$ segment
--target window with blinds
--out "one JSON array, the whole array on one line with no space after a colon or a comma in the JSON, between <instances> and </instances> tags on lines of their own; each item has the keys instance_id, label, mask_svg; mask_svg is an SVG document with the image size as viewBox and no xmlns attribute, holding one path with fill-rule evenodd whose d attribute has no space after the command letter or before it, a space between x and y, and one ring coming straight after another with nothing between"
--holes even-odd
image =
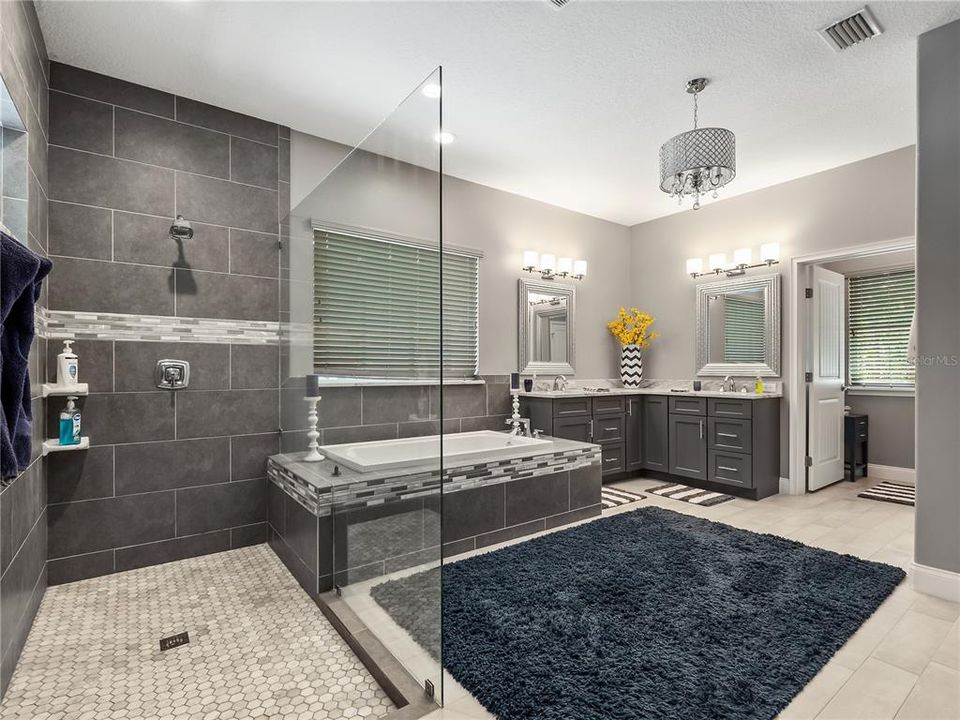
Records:
<instances>
[{"instance_id":1,"label":"window with blinds","mask_svg":"<svg viewBox=\"0 0 960 720\"><path fill-rule=\"evenodd\" d=\"M910 330L915 307L915 271L910 269L886 273L851 277L847 279L848 313L848 385L913 388L915 377L914 365L907 360Z\"/></svg>"},{"instance_id":2,"label":"window with blinds","mask_svg":"<svg viewBox=\"0 0 960 720\"><path fill-rule=\"evenodd\" d=\"M315 371L322 375L343 378L394 379L439 379L441 356L441 313L440 252L434 248L398 240L316 229L314 236L314 293L313 348ZM474 378L478 372L478 255L444 250L442 266L443 378Z\"/></svg>"},{"instance_id":3,"label":"window with blinds","mask_svg":"<svg viewBox=\"0 0 960 720\"><path fill-rule=\"evenodd\" d=\"M724 295L724 360L728 363L761 363L765 361L764 332L764 313L765 309L763 299L741 298L734 295Z\"/></svg>"}]
</instances>

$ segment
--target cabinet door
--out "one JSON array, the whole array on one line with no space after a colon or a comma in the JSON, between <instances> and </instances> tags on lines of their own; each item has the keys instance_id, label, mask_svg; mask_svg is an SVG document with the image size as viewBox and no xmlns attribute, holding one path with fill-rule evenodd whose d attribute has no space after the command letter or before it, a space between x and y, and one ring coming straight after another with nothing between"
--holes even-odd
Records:
<instances>
[{"instance_id":1,"label":"cabinet door","mask_svg":"<svg viewBox=\"0 0 960 720\"><path fill-rule=\"evenodd\" d=\"M640 396L627 396L626 402L625 451L626 455L625 466L626 471L636 471L644 468L643 447L643 404L644 398Z\"/></svg>"},{"instance_id":2,"label":"cabinet door","mask_svg":"<svg viewBox=\"0 0 960 720\"><path fill-rule=\"evenodd\" d=\"M660 396L648 395L643 398L642 429L642 443L643 465L645 469L657 470L666 472L669 468L668 422L667 396Z\"/></svg>"},{"instance_id":3,"label":"cabinet door","mask_svg":"<svg viewBox=\"0 0 960 720\"><path fill-rule=\"evenodd\" d=\"M695 479L706 480L708 475L707 468L707 439L706 418L695 417L671 414L669 421L669 470L672 474Z\"/></svg>"},{"instance_id":4,"label":"cabinet door","mask_svg":"<svg viewBox=\"0 0 960 720\"><path fill-rule=\"evenodd\" d=\"M592 434L593 418L580 416L578 417L561 417L555 418L553 424L554 432L554 436L565 439L581 442L592 443Z\"/></svg>"}]
</instances>

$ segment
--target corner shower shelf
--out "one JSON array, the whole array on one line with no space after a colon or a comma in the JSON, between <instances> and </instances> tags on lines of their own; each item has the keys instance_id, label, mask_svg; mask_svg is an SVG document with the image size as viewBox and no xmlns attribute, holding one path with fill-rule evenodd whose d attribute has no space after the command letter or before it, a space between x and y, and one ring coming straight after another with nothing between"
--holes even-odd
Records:
<instances>
[{"instance_id":1,"label":"corner shower shelf","mask_svg":"<svg viewBox=\"0 0 960 720\"><path fill-rule=\"evenodd\" d=\"M88 383L81 383L70 385L62 385L51 383L46 383L42 385L42 397L55 396L85 396L89 394Z\"/></svg>"},{"instance_id":2,"label":"corner shower shelf","mask_svg":"<svg viewBox=\"0 0 960 720\"><path fill-rule=\"evenodd\" d=\"M88 449L90 445L90 438L85 436L80 438L80 443L71 445L61 445L58 439L45 440L42 445L42 455L45 456L51 453L58 452L64 452L82 450Z\"/></svg>"}]
</instances>

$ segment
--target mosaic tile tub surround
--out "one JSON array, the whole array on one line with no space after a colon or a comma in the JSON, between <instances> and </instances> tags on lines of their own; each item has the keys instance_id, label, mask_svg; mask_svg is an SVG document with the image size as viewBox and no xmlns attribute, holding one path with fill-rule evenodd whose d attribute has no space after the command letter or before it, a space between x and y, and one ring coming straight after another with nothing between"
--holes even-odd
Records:
<instances>
[{"instance_id":1,"label":"mosaic tile tub surround","mask_svg":"<svg viewBox=\"0 0 960 720\"><path fill-rule=\"evenodd\" d=\"M473 461L442 469L428 465L389 471L360 473L341 467L334 476L334 462L302 463L303 453L277 454L268 460L269 489L268 506L271 545L310 595L439 559L441 542L448 556L601 514L600 447L556 438L551 445L509 450L486 462ZM440 523L441 483L443 516L442 537Z\"/></svg>"}]
</instances>

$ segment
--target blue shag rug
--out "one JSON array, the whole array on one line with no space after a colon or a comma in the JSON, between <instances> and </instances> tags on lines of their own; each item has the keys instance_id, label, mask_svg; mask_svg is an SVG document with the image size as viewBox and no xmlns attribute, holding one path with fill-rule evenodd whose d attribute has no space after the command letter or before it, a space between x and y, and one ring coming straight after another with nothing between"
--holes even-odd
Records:
<instances>
[{"instance_id":1,"label":"blue shag rug","mask_svg":"<svg viewBox=\"0 0 960 720\"><path fill-rule=\"evenodd\" d=\"M754 533L663 509L651 507L603 519L447 565L443 569L443 663L457 680L500 720L765 720L774 719L906 576L902 569L811 547L779 537ZM436 657L440 640L436 609L439 568L377 585L371 592L376 601Z\"/></svg>"}]
</instances>

